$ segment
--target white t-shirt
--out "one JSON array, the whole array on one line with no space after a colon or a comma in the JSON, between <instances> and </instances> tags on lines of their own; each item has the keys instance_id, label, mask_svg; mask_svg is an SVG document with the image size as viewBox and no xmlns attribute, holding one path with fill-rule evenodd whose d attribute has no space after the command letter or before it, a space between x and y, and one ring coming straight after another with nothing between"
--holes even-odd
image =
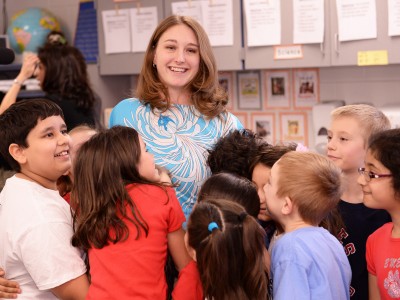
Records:
<instances>
[{"instance_id":1,"label":"white t-shirt","mask_svg":"<svg viewBox=\"0 0 400 300\"><path fill-rule=\"evenodd\" d=\"M36 183L14 176L6 181L5 187L0 194L0 265L5 271L7 279L19 282L22 292L17 299L57 299L50 290L82 275L87 271L80 251L71 245L71 238L73 233L72 224L72 219L68 203L54 190L47 189Z\"/></svg>"}]
</instances>

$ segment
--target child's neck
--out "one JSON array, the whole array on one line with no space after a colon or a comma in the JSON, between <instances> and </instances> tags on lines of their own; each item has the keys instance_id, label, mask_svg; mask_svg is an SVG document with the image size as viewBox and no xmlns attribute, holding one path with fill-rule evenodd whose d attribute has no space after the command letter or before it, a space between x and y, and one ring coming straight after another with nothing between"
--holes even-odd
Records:
<instances>
[{"instance_id":1,"label":"child's neck","mask_svg":"<svg viewBox=\"0 0 400 300\"><path fill-rule=\"evenodd\" d=\"M363 201L363 195L361 186L357 183L358 175L357 171L356 173L343 173L344 180L343 181L344 190L341 197L343 201L350 203L356 204L364 202Z\"/></svg>"},{"instance_id":2,"label":"child's neck","mask_svg":"<svg viewBox=\"0 0 400 300\"><path fill-rule=\"evenodd\" d=\"M299 229L307 227L312 227L314 226L310 224L301 219L297 219L299 220L294 220L290 221L285 224L283 224L284 233L287 233Z\"/></svg>"},{"instance_id":3,"label":"child's neck","mask_svg":"<svg viewBox=\"0 0 400 300\"><path fill-rule=\"evenodd\" d=\"M21 170L22 171L18 173L15 175L19 178L21 178L29 181L34 182L48 189L57 190L57 186L56 181L40 176L34 173Z\"/></svg>"},{"instance_id":4,"label":"child's neck","mask_svg":"<svg viewBox=\"0 0 400 300\"><path fill-rule=\"evenodd\" d=\"M397 207L396 211L392 212L390 211L389 213L391 217L393 224L392 237L395 238L400 238L400 209L398 208Z\"/></svg>"}]
</instances>

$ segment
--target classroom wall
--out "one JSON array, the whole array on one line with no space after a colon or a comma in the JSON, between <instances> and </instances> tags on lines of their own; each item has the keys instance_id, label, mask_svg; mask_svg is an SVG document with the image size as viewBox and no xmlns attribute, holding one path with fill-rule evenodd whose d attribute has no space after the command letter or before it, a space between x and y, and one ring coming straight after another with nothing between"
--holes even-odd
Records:
<instances>
[{"instance_id":1,"label":"classroom wall","mask_svg":"<svg viewBox=\"0 0 400 300\"><path fill-rule=\"evenodd\" d=\"M378 107L389 104L396 103L400 106L400 65L392 65L388 66L360 67L330 67L320 68L320 95L321 100L344 100L347 104L363 102L364 103L370 103ZM79 0L15 0L6 2L8 14L9 18L18 11L24 8L31 7L45 7L56 16L61 23L64 30L69 40L73 42L73 37L76 29L79 6ZM92 84L97 93L101 96L103 103L103 108L113 106L117 103L131 94L131 90L134 86L135 76L100 76L97 65L91 63L88 68ZM0 32L4 31L2 22L0 22Z\"/></svg>"}]
</instances>

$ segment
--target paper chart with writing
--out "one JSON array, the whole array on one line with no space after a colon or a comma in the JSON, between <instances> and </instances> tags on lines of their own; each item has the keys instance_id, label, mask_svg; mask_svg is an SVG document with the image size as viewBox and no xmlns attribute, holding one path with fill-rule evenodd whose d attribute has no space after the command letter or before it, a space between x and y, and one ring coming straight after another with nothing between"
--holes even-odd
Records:
<instances>
[{"instance_id":1,"label":"paper chart with writing","mask_svg":"<svg viewBox=\"0 0 400 300\"><path fill-rule=\"evenodd\" d=\"M400 0L388 0L388 35L391 36L395 36L400 35Z\"/></svg>"},{"instance_id":2,"label":"paper chart with writing","mask_svg":"<svg viewBox=\"0 0 400 300\"><path fill-rule=\"evenodd\" d=\"M377 24L376 5L375 0L336 0L339 30L339 41L346 41L367 39L376 38L377 36Z\"/></svg>"},{"instance_id":3,"label":"paper chart with writing","mask_svg":"<svg viewBox=\"0 0 400 300\"><path fill-rule=\"evenodd\" d=\"M246 25L247 44L249 47L256 46L260 46L279 45L281 42L281 11L280 0L271 0L267 1L263 0L245 0L244 5Z\"/></svg>"},{"instance_id":4,"label":"paper chart with writing","mask_svg":"<svg viewBox=\"0 0 400 300\"><path fill-rule=\"evenodd\" d=\"M130 14L128 9L122 9L120 10L112 10L102 11L102 20L104 33L105 43L105 52L106 54L131 52L130 27Z\"/></svg>"},{"instance_id":5,"label":"paper chart with writing","mask_svg":"<svg viewBox=\"0 0 400 300\"><path fill-rule=\"evenodd\" d=\"M324 1L318 0L310 0L306 1L300 0L293 0L293 10L294 22L293 43L298 44L318 43L322 43L324 38Z\"/></svg>"},{"instance_id":6,"label":"paper chart with writing","mask_svg":"<svg viewBox=\"0 0 400 300\"><path fill-rule=\"evenodd\" d=\"M158 23L157 7L143 7L139 9L130 9L131 40L132 42L131 48L132 52L145 52L148 44L153 32L156 28Z\"/></svg>"}]
</instances>

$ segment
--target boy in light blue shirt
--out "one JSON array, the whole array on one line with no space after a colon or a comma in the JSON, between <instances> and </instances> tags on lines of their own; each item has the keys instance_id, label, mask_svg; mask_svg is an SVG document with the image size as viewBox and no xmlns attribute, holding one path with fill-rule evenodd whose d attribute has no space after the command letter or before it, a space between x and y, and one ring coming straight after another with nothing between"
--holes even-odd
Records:
<instances>
[{"instance_id":1,"label":"boy in light blue shirt","mask_svg":"<svg viewBox=\"0 0 400 300\"><path fill-rule=\"evenodd\" d=\"M351 269L343 248L337 239L326 230L317 226L321 221L338 203L341 195L340 175L341 171L327 158L315 153L293 151L285 154L272 168L270 178L264 188L266 194L267 210L275 221L279 222L284 231L272 247L271 268L271 273L273 281L273 300L288 299L318 299L333 300L350 298L349 292L351 277Z\"/></svg>"}]
</instances>

